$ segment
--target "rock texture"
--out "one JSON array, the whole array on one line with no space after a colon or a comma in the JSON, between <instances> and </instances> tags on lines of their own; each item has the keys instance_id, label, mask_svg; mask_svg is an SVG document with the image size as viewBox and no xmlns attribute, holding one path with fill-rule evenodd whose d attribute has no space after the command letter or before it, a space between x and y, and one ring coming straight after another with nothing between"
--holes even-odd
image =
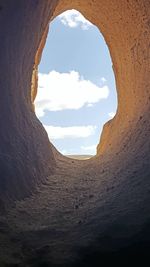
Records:
<instances>
[{"instance_id":1,"label":"rock texture","mask_svg":"<svg viewBox=\"0 0 150 267\"><path fill-rule=\"evenodd\" d=\"M150 179L150 120L150 79L149 75L150 63L150 0L100 0L58 0L28 1L12 0L0 0L0 88L1 92L0 103L0 200L0 241L0 261L2 266L46 266L99 266L103 262L113 261L122 257L123 261L133 257L133 260L148 256L150 244ZM97 153L96 157L85 162L65 158L58 153L49 142L47 135L34 113L33 102L37 88L37 71L42 51L46 38L48 22L63 11L72 8L77 9L94 24L99 28L103 35L109 48L112 59L118 95L118 110L115 118L107 123L104 127L100 143L97 148Z\"/></svg>"},{"instance_id":2,"label":"rock texture","mask_svg":"<svg viewBox=\"0 0 150 267\"><path fill-rule=\"evenodd\" d=\"M12 2L8 1L0 1L0 38L1 42L0 47L0 89L1 91L0 106L1 111L0 120L1 129L0 134L0 186L1 202L3 202L3 198L21 198L31 193L36 186L44 180L53 170L55 166L55 162L52 150L49 143L47 135L41 124L37 119L33 111L33 106L31 100L31 85L32 69L36 73L36 69L35 64L37 60L35 56L41 40L41 36L45 33L47 27L47 23L55 5L55 1L50 1L47 12L39 6L39 1L30 2L18 1L17 0ZM37 21L41 13L45 16L45 21ZM49 2L45 1L45 9Z\"/></svg>"}]
</instances>

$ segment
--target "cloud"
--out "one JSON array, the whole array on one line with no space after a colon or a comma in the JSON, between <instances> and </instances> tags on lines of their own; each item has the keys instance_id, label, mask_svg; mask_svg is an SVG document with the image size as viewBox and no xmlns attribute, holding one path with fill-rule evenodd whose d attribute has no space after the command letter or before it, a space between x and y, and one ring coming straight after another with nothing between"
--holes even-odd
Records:
<instances>
[{"instance_id":1,"label":"cloud","mask_svg":"<svg viewBox=\"0 0 150 267\"><path fill-rule=\"evenodd\" d=\"M92 125L84 126L78 126L66 127L62 127L47 125L43 125L45 129L46 130L50 140L62 139L69 138L85 138L90 136L94 134L97 127Z\"/></svg>"},{"instance_id":2,"label":"cloud","mask_svg":"<svg viewBox=\"0 0 150 267\"><path fill-rule=\"evenodd\" d=\"M61 73L54 71L52 71L46 74L39 73L38 89L38 93L35 102L35 106L36 116L40 117L44 116L46 110L49 111L57 111L69 109L73 109L76 110L81 108L84 106L91 106L98 102L102 99L106 99L109 94L109 88L105 85L99 87L90 81L84 79L77 71L73 71L66 73Z\"/></svg>"},{"instance_id":3,"label":"cloud","mask_svg":"<svg viewBox=\"0 0 150 267\"><path fill-rule=\"evenodd\" d=\"M87 153L92 154L96 154L96 149L97 145L95 144L96 145L86 146L81 146L81 149Z\"/></svg>"},{"instance_id":4,"label":"cloud","mask_svg":"<svg viewBox=\"0 0 150 267\"><path fill-rule=\"evenodd\" d=\"M80 27L84 30L90 29L88 28L94 25L86 19L85 18L81 13L76 10L72 9L73 10L69 10L64 12L58 16L62 23L66 26L73 28Z\"/></svg>"},{"instance_id":5,"label":"cloud","mask_svg":"<svg viewBox=\"0 0 150 267\"><path fill-rule=\"evenodd\" d=\"M111 119L112 118L114 117L116 113L112 111L113 112L109 112L108 115Z\"/></svg>"},{"instance_id":6,"label":"cloud","mask_svg":"<svg viewBox=\"0 0 150 267\"><path fill-rule=\"evenodd\" d=\"M107 81L105 77L101 77L101 81L104 83Z\"/></svg>"}]
</instances>

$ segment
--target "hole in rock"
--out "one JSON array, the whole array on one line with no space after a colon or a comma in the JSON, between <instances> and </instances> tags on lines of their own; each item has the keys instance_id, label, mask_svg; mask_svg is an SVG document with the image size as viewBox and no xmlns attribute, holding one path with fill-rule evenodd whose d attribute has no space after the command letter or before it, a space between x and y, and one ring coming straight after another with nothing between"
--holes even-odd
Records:
<instances>
[{"instance_id":1,"label":"hole in rock","mask_svg":"<svg viewBox=\"0 0 150 267\"><path fill-rule=\"evenodd\" d=\"M38 92L35 101L35 107L36 115L42 123L46 130L50 140L54 145L62 154L84 159L88 158L96 154L96 147L100 139L100 135L102 131L103 125L115 115L117 107L117 98L114 75L112 68L111 58L105 41L98 28L82 16L82 14L75 10L68 10L58 16L51 22L45 47L43 51L42 58L39 66L38 83Z\"/></svg>"}]
</instances>

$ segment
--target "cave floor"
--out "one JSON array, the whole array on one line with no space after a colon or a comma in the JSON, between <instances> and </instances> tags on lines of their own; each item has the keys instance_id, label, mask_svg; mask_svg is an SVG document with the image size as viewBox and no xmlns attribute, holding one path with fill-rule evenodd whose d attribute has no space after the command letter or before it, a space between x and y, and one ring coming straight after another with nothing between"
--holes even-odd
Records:
<instances>
[{"instance_id":1,"label":"cave floor","mask_svg":"<svg viewBox=\"0 0 150 267\"><path fill-rule=\"evenodd\" d=\"M47 261L53 261L57 263L61 263L69 257L74 257L74 250L78 250L80 246L84 247L93 238L92 225L90 221L96 224L97 217L95 219L96 210L104 205L103 197L100 192L100 187L105 187L105 170L103 169L99 173L99 169L94 168L90 161L81 161L74 159L69 159L61 156L57 162L57 168L55 174L48 177L46 182L36 190L36 191L32 196L21 201L16 201L15 206L9 210L6 217L1 217L0 226L2 230L0 234L3 241L3 247L0 251L2 259L7 262L16 263L27 261L27 262L37 257L37 261L41 260L41 254L46 252ZM91 231L87 234L84 227L89 228L90 223ZM106 191L110 189L107 187Z\"/></svg>"},{"instance_id":2,"label":"cave floor","mask_svg":"<svg viewBox=\"0 0 150 267\"><path fill-rule=\"evenodd\" d=\"M127 181L125 175L121 175L122 169L115 170L115 166L110 168L110 163L103 161L99 162L100 166L95 158L89 160L83 161L65 158L60 156L57 160L57 167L55 173L47 178L44 184L38 188L32 196L21 201L16 201L15 206L10 208L5 216L0 216L0 252L1 266L15 266L10 264L19 264L17 266L77 266L70 263L78 260L81 251L92 244L99 234L103 237L103 233L115 223L116 217L120 217L120 224L124 225L124 218L122 214L127 212L130 213L135 200L129 196L134 194L133 188L141 186L140 182L135 175L132 175L130 181ZM133 228L131 226L135 224L134 231L139 230L140 224L144 222L140 220L138 224L136 222L137 217L131 216L129 225L125 224L125 239L131 236ZM136 190L136 206L142 205L140 190ZM103 242L103 249L119 245L115 242L112 246L112 240L108 242ZM128 193L126 192L130 185L130 189ZM145 185L145 190L149 189ZM114 232L116 236L116 228ZM124 199L124 192L126 193Z\"/></svg>"}]
</instances>

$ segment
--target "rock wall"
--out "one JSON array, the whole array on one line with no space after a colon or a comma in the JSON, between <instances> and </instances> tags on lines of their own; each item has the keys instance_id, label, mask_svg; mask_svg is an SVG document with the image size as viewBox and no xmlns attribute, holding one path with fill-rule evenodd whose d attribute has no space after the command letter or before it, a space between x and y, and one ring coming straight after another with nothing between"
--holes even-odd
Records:
<instances>
[{"instance_id":1,"label":"rock wall","mask_svg":"<svg viewBox=\"0 0 150 267\"><path fill-rule=\"evenodd\" d=\"M115 76L118 95L118 109L116 117L104 127L104 129L101 140L97 150L98 151L98 155L109 151L109 152L120 149L124 146L132 129L134 131L138 124L142 133L138 133L139 142L143 140L143 126L142 121L147 114L149 114L150 101L149 97L150 93L149 89L150 85L149 73L150 55L149 43L150 41L150 26L149 22L150 8L149 1L110 1L104 1L73 1L69 3L66 1L60 1L55 12L58 14L64 9L75 8L81 12L88 19L99 28L102 33L109 48L113 64L113 68ZM137 124L140 119L141 123ZM149 124L148 120L145 124Z\"/></svg>"},{"instance_id":2,"label":"rock wall","mask_svg":"<svg viewBox=\"0 0 150 267\"><path fill-rule=\"evenodd\" d=\"M4 231L1 236L10 248L6 249L0 243L0 258L7 252L12 253L12 247L16 247L24 258L30 258L31 248L38 254L31 255L35 264L39 254L39 247L43 244L44 257L49 262L53 259L54 266L64 257L74 256L75 249L85 246L90 240L95 240L99 231L99 243L94 242L95 250L107 250L113 251L114 247L119 250L125 245L132 253L135 248L134 244L138 242L139 250L150 244L150 235L148 231L150 220L150 183L149 179L150 173L150 140L149 136L150 128L150 79L149 75L150 63L150 7L149 0L93 0L42 0L29 1L17 0L0 0L0 7L0 133L0 211L4 210L8 200L24 199L25 196L30 196L27 201L19 203L15 210L10 211L7 220L9 231ZM34 114L33 103L37 89L37 71L43 47L45 43L49 21L55 17L63 11L72 8L77 9L88 19L99 28L103 35L109 48L112 59L118 94L118 109L115 118L107 123L104 127L100 143L97 148L97 156L81 165L68 160L55 151L48 139L46 132ZM35 187L43 185L49 175L49 182L39 194L33 194ZM16 266L39 266L31 263L31 259L23 265L19 257L11 255L15 263L20 260L21 264ZM80 210L77 204L73 210L72 205L78 198L79 192L82 196L83 204ZM66 185L62 179L63 175L70 178L69 191L66 191ZM59 181L54 174L59 163L58 173ZM70 250L70 254L64 253L64 243L66 249ZM80 216L85 222L82 226ZM60 231L63 220L63 232ZM4 228L4 223L1 222L0 227ZM65 173L61 172L65 165ZM72 177L72 170L76 171ZM50 255L46 252L50 248ZM17 238L12 241L13 235ZM7 232L8 243L5 235ZM5 261L8 263L7 254ZM78 210L77 216L74 210ZM78 218L79 223L75 224Z\"/></svg>"},{"instance_id":3,"label":"rock wall","mask_svg":"<svg viewBox=\"0 0 150 267\"><path fill-rule=\"evenodd\" d=\"M37 94L38 82L38 66L40 62L42 54L42 52L44 48L46 41L47 36L49 28L50 27L47 27L42 37L42 39L40 43L37 51L35 56L35 60L33 69L31 85L31 101L33 105L33 111L34 109L34 101Z\"/></svg>"},{"instance_id":4,"label":"rock wall","mask_svg":"<svg viewBox=\"0 0 150 267\"><path fill-rule=\"evenodd\" d=\"M49 21L64 10L74 8L78 10L94 24L99 28L103 35L109 48L113 63L113 67L115 75L118 94L118 109L116 117L105 125L100 144L97 149L97 156L107 153L115 155L124 149L128 145L129 149L135 150L136 152L140 153L141 146L147 150L149 139L145 129L149 129L149 119L150 95L149 88L150 84L149 73L149 63L150 59L149 38L150 27L149 18L150 10L149 5L149 1L110 1L70 1L46 1L41 2L37 0L33 2L23 3L23 1L14 0L13 4L8 1L1 1L0 16L0 25L5 25L0 27L0 37L1 41L0 50L1 65L0 88L2 96L0 100L1 114L0 118L1 128L1 153L0 169L1 173L1 193L4 194L5 190L17 196L21 190L25 192L32 188L35 184L44 179L48 173L52 171L55 162L46 133L40 123L36 118L33 111L32 104L36 94L37 86L37 74L38 66L47 35ZM17 183L19 192L15 193Z\"/></svg>"},{"instance_id":5,"label":"rock wall","mask_svg":"<svg viewBox=\"0 0 150 267\"><path fill-rule=\"evenodd\" d=\"M113 153L123 149L128 141L128 132L136 129L139 141L143 142L143 122L146 115L147 117L149 113L150 95L149 88L150 84L149 75L149 64L150 59L149 38L150 27L149 22L149 16L150 10L148 1L120 1L118 4L118 1L105 1L105 3L102 1L64 1L60 0L51 18L51 20L61 13L65 10L73 8L78 10L89 20L98 27L102 33L109 48L113 64L113 68L115 76L118 95L118 112L114 119L106 124L99 144L97 148L97 156L106 152ZM38 48L41 53L37 52L36 69L41 57L42 49ZM45 44L46 36L44 32L41 43ZM106 15L110 9L111 11L110 16ZM137 131L137 124L141 128ZM37 83L34 90L37 91ZM147 121L146 125L150 123Z\"/></svg>"},{"instance_id":6,"label":"rock wall","mask_svg":"<svg viewBox=\"0 0 150 267\"><path fill-rule=\"evenodd\" d=\"M55 165L53 154L47 135L41 124L37 119L34 113L31 98L31 81L33 68L37 74L35 64L37 62L35 57L43 35L46 32L47 24L57 1L43 1L43 8L40 1L0 1L0 61L0 108L1 112L0 117L0 191L1 199L20 198L30 194L36 186L46 179L49 173L53 172Z\"/></svg>"}]
</instances>

